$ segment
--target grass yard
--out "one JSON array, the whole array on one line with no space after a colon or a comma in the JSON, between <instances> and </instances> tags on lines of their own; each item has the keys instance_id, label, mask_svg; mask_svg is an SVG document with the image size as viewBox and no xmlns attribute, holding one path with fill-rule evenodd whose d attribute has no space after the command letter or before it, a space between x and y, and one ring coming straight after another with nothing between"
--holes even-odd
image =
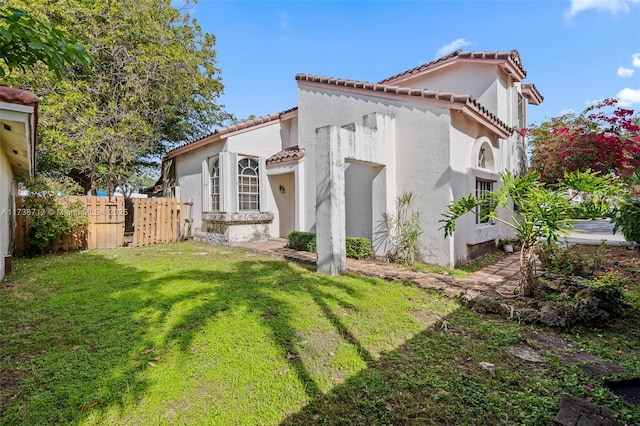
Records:
<instances>
[{"instance_id":1,"label":"grass yard","mask_svg":"<svg viewBox=\"0 0 640 426\"><path fill-rule=\"evenodd\" d=\"M550 424L563 391L609 405L629 424L640 423L640 410L618 399L598 380L591 379L575 365L567 365L548 352L543 363L529 363L509 355L508 346L523 342L524 334L537 328L474 313L445 296L404 284L353 276L326 278L305 267L248 252L187 242L135 249L91 251L17 261L0 286L0 424L201 424L205 425L350 424L490 424ZM576 330L561 335L577 347L612 360L640 376L639 283L626 281L633 305L625 319L604 330ZM486 371L478 364L483 361L495 364L495 372Z\"/></svg>"}]
</instances>

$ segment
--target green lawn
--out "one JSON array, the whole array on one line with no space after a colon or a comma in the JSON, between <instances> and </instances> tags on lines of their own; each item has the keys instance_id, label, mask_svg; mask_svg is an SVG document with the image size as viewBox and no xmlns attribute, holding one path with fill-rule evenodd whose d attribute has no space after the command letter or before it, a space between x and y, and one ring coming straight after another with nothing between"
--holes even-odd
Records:
<instances>
[{"instance_id":1,"label":"green lawn","mask_svg":"<svg viewBox=\"0 0 640 426\"><path fill-rule=\"evenodd\" d=\"M565 365L548 353L545 363L531 365L508 354L507 346L521 342L523 332L534 328L471 312L450 298L405 284L352 276L330 278L317 275L313 269L244 251L206 246L190 242L135 249L92 251L19 260L0 286L0 423L5 424L173 424L234 425L257 424L546 424L552 419L562 391L606 403L627 419L640 419L640 411L616 398L598 381L589 378L575 366ZM612 359L640 376L640 333L625 321L638 321L635 309L628 319L609 329L563 335L588 351ZM496 365L494 374L478 366L482 360ZM440 330L446 318L447 332Z\"/></svg>"}]
</instances>

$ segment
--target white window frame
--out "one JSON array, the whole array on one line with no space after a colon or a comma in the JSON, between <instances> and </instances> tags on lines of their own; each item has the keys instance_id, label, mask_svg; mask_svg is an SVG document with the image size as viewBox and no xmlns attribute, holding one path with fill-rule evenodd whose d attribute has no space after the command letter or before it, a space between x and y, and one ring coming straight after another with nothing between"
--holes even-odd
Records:
<instances>
[{"instance_id":1,"label":"white window frame","mask_svg":"<svg viewBox=\"0 0 640 426\"><path fill-rule=\"evenodd\" d=\"M210 188L209 211L220 211L221 207L221 162L219 156L209 157L209 165L208 169L210 182Z\"/></svg>"},{"instance_id":2,"label":"white window frame","mask_svg":"<svg viewBox=\"0 0 640 426\"><path fill-rule=\"evenodd\" d=\"M495 188L495 181L479 178L475 178L475 197L479 200L486 192L494 192ZM495 225L495 221L489 218L482 218L482 206L477 206L475 211L476 215L476 225Z\"/></svg>"},{"instance_id":3,"label":"white window frame","mask_svg":"<svg viewBox=\"0 0 640 426\"><path fill-rule=\"evenodd\" d=\"M259 212L261 207L261 171L259 158L247 156L238 157L237 166L237 193L238 211L243 212L252 211Z\"/></svg>"}]
</instances>

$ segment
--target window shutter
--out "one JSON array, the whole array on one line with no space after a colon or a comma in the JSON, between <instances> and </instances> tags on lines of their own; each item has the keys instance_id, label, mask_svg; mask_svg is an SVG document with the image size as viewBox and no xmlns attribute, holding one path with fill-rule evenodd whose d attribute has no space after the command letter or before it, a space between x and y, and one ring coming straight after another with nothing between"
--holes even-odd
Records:
<instances>
[{"instance_id":1,"label":"window shutter","mask_svg":"<svg viewBox=\"0 0 640 426\"><path fill-rule=\"evenodd\" d=\"M211 190L210 186L209 163L209 159L205 158L202 162L202 211L206 212L210 211L210 206Z\"/></svg>"},{"instance_id":2,"label":"window shutter","mask_svg":"<svg viewBox=\"0 0 640 426\"><path fill-rule=\"evenodd\" d=\"M227 212L238 212L238 154L233 152L227 152L228 157L225 163L226 169L224 176L226 180L224 184L226 192L225 200L228 200L227 208L228 208Z\"/></svg>"},{"instance_id":3,"label":"window shutter","mask_svg":"<svg viewBox=\"0 0 640 426\"><path fill-rule=\"evenodd\" d=\"M268 211L267 206L267 195L268 185L266 170L266 158L261 155L258 159L259 183L259 211L264 212Z\"/></svg>"},{"instance_id":4,"label":"window shutter","mask_svg":"<svg viewBox=\"0 0 640 426\"><path fill-rule=\"evenodd\" d=\"M232 185L233 180L230 173L233 169L229 163L230 159L229 152L220 152L219 156L220 178L220 212L228 212L232 211L230 207L231 206L230 193L230 185Z\"/></svg>"}]
</instances>

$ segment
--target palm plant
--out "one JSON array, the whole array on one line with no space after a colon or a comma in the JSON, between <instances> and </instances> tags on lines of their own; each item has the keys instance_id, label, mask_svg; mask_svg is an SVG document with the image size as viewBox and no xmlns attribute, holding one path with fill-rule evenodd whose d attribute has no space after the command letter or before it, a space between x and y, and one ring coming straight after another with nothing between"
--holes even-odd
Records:
<instances>
[{"instance_id":1,"label":"palm plant","mask_svg":"<svg viewBox=\"0 0 640 426\"><path fill-rule=\"evenodd\" d=\"M521 242L520 261L521 278L519 288L521 294L526 297L536 296L538 289L538 283L536 269L536 247L542 240L548 244L558 242L561 234L572 228L572 209L570 201L566 194L572 189L612 200L621 192L621 186L617 178L610 175L601 175L593 171L565 173L565 178L553 187L546 187L539 179L539 175L535 172L520 176L515 176L508 171L500 174L501 185L497 192L488 192L479 198L469 195L449 204L442 220L445 238L452 236L455 230L456 219L469 212L473 212L493 221L501 223L513 229ZM500 209L508 211L508 218L504 220L499 214ZM612 202L609 215L613 214L615 208Z\"/></svg>"}]
</instances>

